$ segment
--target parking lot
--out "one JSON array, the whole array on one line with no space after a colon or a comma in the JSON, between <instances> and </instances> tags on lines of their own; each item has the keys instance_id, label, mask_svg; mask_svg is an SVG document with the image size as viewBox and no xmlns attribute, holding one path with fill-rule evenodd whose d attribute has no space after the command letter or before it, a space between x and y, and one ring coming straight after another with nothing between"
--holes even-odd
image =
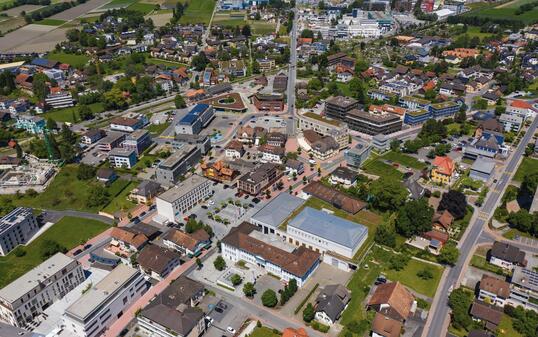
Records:
<instances>
[{"instance_id":1,"label":"parking lot","mask_svg":"<svg viewBox=\"0 0 538 337\"><path fill-rule=\"evenodd\" d=\"M198 306L207 313L206 318L211 322L204 336L211 337L232 336L239 330L243 323L248 318L248 314L237 308L228 302L215 296L208 296L210 295L204 297L202 303Z\"/></svg>"}]
</instances>

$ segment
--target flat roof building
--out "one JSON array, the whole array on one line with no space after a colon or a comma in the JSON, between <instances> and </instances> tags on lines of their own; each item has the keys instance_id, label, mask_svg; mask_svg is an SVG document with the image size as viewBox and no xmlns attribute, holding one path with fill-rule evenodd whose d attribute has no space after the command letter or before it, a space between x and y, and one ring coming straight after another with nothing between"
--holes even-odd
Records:
<instances>
[{"instance_id":1,"label":"flat roof building","mask_svg":"<svg viewBox=\"0 0 538 337\"><path fill-rule=\"evenodd\" d=\"M250 221L251 223L260 227L264 234L274 234L276 229L288 218L292 215L293 212L304 204L305 200L292 195L288 193L281 193L251 217Z\"/></svg>"},{"instance_id":2,"label":"flat roof building","mask_svg":"<svg viewBox=\"0 0 538 337\"><path fill-rule=\"evenodd\" d=\"M5 256L18 245L24 244L38 231L39 227L35 217L32 212L32 209L23 207L18 207L0 219L0 256Z\"/></svg>"},{"instance_id":3,"label":"flat roof building","mask_svg":"<svg viewBox=\"0 0 538 337\"><path fill-rule=\"evenodd\" d=\"M180 176L185 175L189 169L195 166L199 162L202 157L202 155L199 147L192 145L185 145L171 155L157 166L156 173L156 180L163 185L171 186L179 180Z\"/></svg>"}]
</instances>

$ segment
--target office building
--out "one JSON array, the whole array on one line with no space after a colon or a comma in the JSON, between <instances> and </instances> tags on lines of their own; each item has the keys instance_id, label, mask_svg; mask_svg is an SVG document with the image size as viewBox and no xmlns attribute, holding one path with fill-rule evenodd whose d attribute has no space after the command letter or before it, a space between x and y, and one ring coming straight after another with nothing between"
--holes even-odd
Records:
<instances>
[{"instance_id":1,"label":"office building","mask_svg":"<svg viewBox=\"0 0 538 337\"><path fill-rule=\"evenodd\" d=\"M148 287L143 275L137 270L123 264L119 264L116 268L111 271L108 275L92 287L75 302L66 309L64 319L65 329L80 337L93 337L100 336L118 319L122 316L127 309L145 293Z\"/></svg>"},{"instance_id":2,"label":"office building","mask_svg":"<svg viewBox=\"0 0 538 337\"><path fill-rule=\"evenodd\" d=\"M206 104L196 104L175 126L176 134L180 134L195 135L199 134L201 130L209 125L215 114L213 106Z\"/></svg>"},{"instance_id":3,"label":"office building","mask_svg":"<svg viewBox=\"0 0 538 337\"><path fill-rule=\"evenodd\" d=\"M359 169L362 164L367 160L370 154L372 146L366 143L360 142L357 145L349 149L344 152L344 158L347 164L347 166L355 169Z\"/></svg>"},{"instance_id":4,"label":"office building","mask_svg":"<svg viewBox=\"0 0 538 337\"><path fill-rule=\"evenodd\" d=\"M352 98L340 96L338 96L327 99L325 104L325 114L327 117L343 121L346 121L346 116L350 111L359 107L359 102Z\"/></svg>"},{"instance_id":5,"label":"office building","mask_svg":"<svg viewBox=\"0 0 538 337\"><path fill-rule=\"evenodd\" d=\"M48 307L65 296L68 292L72 290L85 280L84 273L81 266L78 261L61 253L57 253L42 263L0 290L0 320L17 327L26 327Z\"/></svg>"},{"instance_id":6,"label":"office building","mask_svg":"<svg viewBox=\"0 0 538 337\"><path fill-rule=\"evenodd\" d=\"M257 195L264 189L276 182L282 175L278 165L271 163L265 163L260 166L252 171L248 172L239 178L238 185L238 191L252 195Z\"/></svg>"},{"instance_id":7,"label":"office building","mask_svg":"<svg viewBox=\"0 0 538 337\"><path fill-rule=\"evenodd\" d=\"M207 154L211 148L211 141L209 137L205 135L197 135L177 134L174 138L171 143L172 147L176 150L180 150L186 145L193 145L197 147L203 155Z\"/></svg>"},{"instance_id":8,"label":"office building","mask_svg":"<svg viewBox=\"0 0 538 337\"><path fill-rule=\"evenodd\" d=\"M146 149L151 145L151 138L149 132L146 130L140 129L126 135L125 139L122 144L122 148L135 151L136 155L138 156Z\"/></svg>"},{"instance_id":9,"label":"office building","mask_svg":"<svg viewBox=\"0 0 538 337\"><path fill-rule=\"evenodd\" d=\"M132 114L127 117L118 117L113 119L110 123L110 129L114 131L130 132L134 132L135 130L142 129L147 123L148 125L148 120L146 116L141 114Z\"/></svg>"},{"instance_id":10,"label":"office building","mask_svg":"<svg viewBox=\"0 0 538 337\"><path fill-rule=\"evenodd\" d=\"M349 146L349 130L346 124L340 122L335 120L328 120L322 116L311 113L307 113L303 115L298 115L298 129L301 131L308 130L312 130L319 134L323 136L329 136L333 138L339 145L339 149L343 149Z\"/></svg>"},{"instance_id":11,"label":"office building","mask_svg":"<svg viewBox=\"0 0 538 337\"><path fill-rule=\"evenodd\" d=\"M120 168L126 168L130 169L136 164L137 160L137 156L135 150L131 149L119 148L114 148L108 153L108 157L111 167Z\"/></svg>"},{"instance_id":12,"label":"office building","mask_svg":"<svg viewBox=\"0 0 538 337\"><path fill-rule=\"evenodd\" d=\"M374 114L356 109L355 110L349 111L347 116L346 121L350 129L370 135L385 134L390 134L402 130L402 122L399 116L394 114Z\"/></svg>"},{"instance_id":13,"label":"office building","mask_svg":"<svg viewBox=\"0 0 538 337\"><path fill-rule=\"evenodd\" d=\"M31 208L18 207L0 219L0 256L4 256L20 244L24 244L38 231L39 227Z\"/></svg>"},{"instance_id":14,"label":"office building","mask_svg":"<svg viewBox=\"0 0 538 337\"><path fill-rule=\"evenodd\" d=\"M190 209L201 201L209 197L212 193L210 180L197 175L193 175L156 197L156 204L160 222L180 222L185 216L185 212Z\"/></svg>"},{"instance_id":15,"label":"office building","mask_svg":"<svg viewBox=\"0 0 538 337\"><path fill-rule=\"evenodd\" d=\"M406 97L401 97L399 100L399 104L404 107L410 110L417 110L424 109L429 111L429 109L430 101L418 97L410 96L404 96Z\"/></svg>"},{"instance_id":16,"label":"office building","mask_svg":"<svg viewBox=\"0 0 538 337\"><path fill-rule=\"evenodd\" d=\"M114 148L119 147L124 140L125 138L125 134L120 132L109 132L105 137L98 141L97 146L98 149L102 151L109 151L113 149Z\"/></svg>"},{"instance_id":17,"label":"office building","mask_svg":"<svg viewBox=\"0 0 538 337\"><path fill-rule=\"evenodd\" d=\"M158 165L156 171L156 180L163 185L170 186L177 182L180 177L184 175L199 162L202 157L202 155L199 148L193 145L186 145L179 150L173 153Z\"/></svg>"},{"instance_id":18,"label":"office building","mask_svg":"<svg viewBox=\"0 0 538 337\"><path fill-rule=\"evenodd\" d=\"M434 118L446 117L455 115L459 110L460 109L460 105L455 102L451 101L444 101L446 102L437 103L433 103L429 106L429 110Z\"/></svg>"}]
</instances>

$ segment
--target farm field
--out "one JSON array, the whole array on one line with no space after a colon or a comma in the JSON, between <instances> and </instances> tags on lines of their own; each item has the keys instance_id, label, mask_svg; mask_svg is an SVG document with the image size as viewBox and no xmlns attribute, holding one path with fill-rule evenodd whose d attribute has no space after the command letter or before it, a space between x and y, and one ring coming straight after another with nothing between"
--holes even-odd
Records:
<instances>
[{"instance_id":1,"label":"farm field","mask_svg":"<svg viewBox=\"0 0 538 337\"><path fill-rule=\"evenodd\" d=\"M184 14L180 20L180 24L193 24L202 23L207 25L210 21L216 4L216 0L200 0L198 1L194 1L189 3L186 10Z\"/></svg>"},{"instance_id":2,"label":"farm field","mask_svg":"<svg viewBox=\"0 0 538 337\"><path fill-rule=\"evenodd\" d=\"M109 9L118 9L127 7L135 3L137 1L135 0L112 0L98 9L101 11L105 11Z\"/></svg>"},{"instance_id":3,"label":"farm field","mask_svg":"<svg viewBox=\"0 0 538 337\"><path fill-rule=\"evenodd\" d=\"M0 33L2 33L21 27L25 25L25 21L24 18L20 17L9 17L7 18L0 18Z\"/></svg>"},{"instance_id":4,"label":"farm field","mask_svg":"<svg viewBox=\"0 0 538 337\"><path fill-rule=\"evenodd\" d=\"M251 28L253 35L265 35L275 31L276 27L275 23L263 21L247 20L246 17L246 12L242 11L229 11L225 12L217 12L213 18L212 24L215 25L235 27L237 26L241 27L248 24Z\"/></svg>"},{"instance_id":5,"label":"farm field","mask_svg":"<svg viewBox=\"0 0 538 337\"><path fill-rule=\"evenodd\" d=\"M36 24L54 26L60 26L67 22L66 21L57 19L45 18L47 19L39 20L41 21L36 21Z\"/></svg>"},{"instance_id":6,"label":"farm field","mask_svg":"<svg viewBox=\"0 0 538 337\"><path fill-rule=\"evenodd\" d=\"M43 8L45 6L37 5L22 5L1 12L4 14L7 14L7 16L12 17L19 17L21 12L24 11L27 13L29 13L37 9Z\"/></svg>"},{"instance_id":7,"label":"farm field","mask_svg":"<svg viewBox=\"0 0 538 337\"><path fill-rule=\"evenodd\" d=\"M62 63L66 63L69 64L74 67L79 68L83 67L89 60L89 57L85 55L69 54L61 52L55 52L47 54L47 58L58 61Z\"/></svg>"},{"instance_id":8,"label":"farm field","mask_svg":"<svg viewBox=\"0 0 538 337\"><path fill-rule=\"evenodd\" d=\"M145 3L141 2L136 2L127 7L127 9L137 11L145 15L150 13L156 9L156 5L154 4Z\"/></svg>"},{"instance_id":9,"label":"farm field","mask_svg":"<svg viewBox=\"0 0 538 337\"><path fill-rule=\"evenodd\" d=\"M529 3L531 3L535 0L514 0L509 2L508 2L495 7L496 8L518 8L522 5Z\"/></svg>"},{"instance_id":10,"label":"farm field","mask_svg":"<svg viewBox=\"0 0 538 337\"><path fill-rule=\"evenodd\" d=\"M538 22L538 8L534 8L533 10L525 12L519 16L515 14L517 8L510 8L506 7L502 8L495 8L487 7L489 8L480 9L463 14L465 16L473 16L485 18L500 19L507 19L521 21L526 25Z\"/></svg>"}]
</instances>

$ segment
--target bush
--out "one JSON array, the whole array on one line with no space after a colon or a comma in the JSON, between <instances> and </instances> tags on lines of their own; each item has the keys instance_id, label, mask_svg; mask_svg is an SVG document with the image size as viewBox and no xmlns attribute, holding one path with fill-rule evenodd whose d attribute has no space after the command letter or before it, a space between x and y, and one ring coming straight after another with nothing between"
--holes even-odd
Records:
<instances>
[{"instance_id":1,"label":"bush","mask_svg":"<svg viewBox=\"0 0 538 337\"><path fill-rule=\"evenodd\" d=\"M323 333L325 333L329 331L330 327L320 323L316 321L314 321L311 323L311 327L315 330L319 331Z\"/></svg>"},{"instance_id":2,"label":"bush","mask_svg":"<svg viewBox=\"0 0 538 337\"><path fill-rule=\"evenodd\" d=\"M220 255L215 259L214 263L214 267L219 271L221 271L225 269L226 267L226 263L224 259Z\"/></svg>"},{"instance_id":3,"label":"bush","mask_svg":"<svg viewBox=\"0 0 538 337\"><path fill-rule=\"evenodd\" d=\"M267 289L262 295L261 300L262 298L262 303L264 306L272 308L276 306L278 302L278 300L276 294L272 289Z\"/></svg>"},{"instance_id":4,"label":"bush","mask_svg":"<svg viewBox=\"0 0 538 337\"><path fill-rule=\"evenodd\" d=\"M314 319L315 315L315 311L313 305L310 303L309 302L303 311L303 320L308 323L312 321Z\"/></svg>"},{"instance_id":5,"label":"bush","mask_svg":"<svg viewBox=\"0 0 538 337\"><path fill-rule=\"evenodd\" d=\"M239 285L242 281L242 278L237 274L233 274L230 279L233 285L235 286Z\"/></svg>"},{"instance_id":6,"label":"bush","mask_svg":"<svg viewBox=\"0 0 538 337\"><path fill-rule=\"evenodd\" d=\"M420 278L424 280L429 280L433 278L433 273L428 269L423 269L423 270L418 271L416 275Z\"/></svg>"},{"instance_id":7,"label":"bush","mask_svg":"<svg viewBox=\"0 0 538 337\"><path fill-rule=\"evenodd\" d=\"M41 256L44 260L49 258L59 252L66 253L67 249L55 241L51 240L47 240L43 241L40 247L41 252Z\"/></svg>"}]
</instances>

